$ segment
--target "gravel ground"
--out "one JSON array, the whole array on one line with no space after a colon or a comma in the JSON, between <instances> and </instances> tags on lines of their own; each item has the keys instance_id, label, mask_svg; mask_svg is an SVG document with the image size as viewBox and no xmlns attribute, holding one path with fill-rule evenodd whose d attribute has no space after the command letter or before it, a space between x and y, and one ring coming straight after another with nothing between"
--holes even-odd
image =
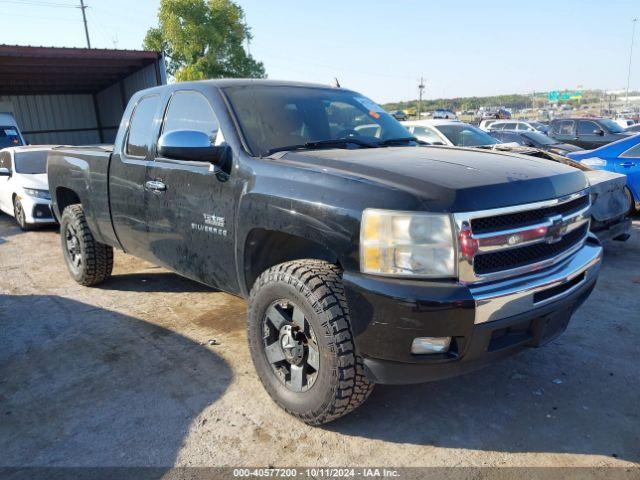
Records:
<instances>
[{"instance_id":1,"label":"gravel ground","mask_svg":"<svg viewBox=\"0 0 640 480\"><path fill-rule=\"evenodd\" d=\"M603 270L594 293L575 315L566 334L543 348L528 351L478 372L436 383L402 387L378 386L366 404L353 414L321 428L306 427L272 404L253 371L245 339L246 302L184 279L132 257L117 252L113 279L96 289L77 286L67 274L55 228L22 233L8 216L0 216L0 466L349 466L627 466L640 463L640 230L640 217L635 218L633 236L628 242L606 244Z\"/></svg>"}]
</instances>

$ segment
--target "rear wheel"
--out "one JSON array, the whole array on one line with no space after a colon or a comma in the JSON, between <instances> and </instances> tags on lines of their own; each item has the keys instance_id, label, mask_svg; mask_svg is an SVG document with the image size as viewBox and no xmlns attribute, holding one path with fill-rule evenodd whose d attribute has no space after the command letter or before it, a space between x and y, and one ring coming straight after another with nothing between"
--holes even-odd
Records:
<instances>
[{"instance_id":1,"label":"rear wheel","mask_svg":"<svg viewBox=\"0 0 640 480\"><path fill-rule=\"evenodd\" d=\"M375 385L365 376L361 358L356 354L347 306L339 270L336 266L320 260L299 260L278 265L264 272L255 283L249 299L248 334L252 358L258 374L267 392L283 409L307 423L317 425L329 422L352 411L366 400Z\"/></svg>"},{"instance_id":2,"label":"rear wheel","mask_svg":"<svg viewBox=\"0 0 640 480\"><path fill-rule=\"evenodd\" d=\"M14 215L15 219L19 226L23 231L28 231L32 226L28 224L26 220L26 215L23 207L19 199L16 196L14 199Z\"/></svg>"},{"instance_id":3,"label":"rear wheel","mask_svg":"<svg viewBox=\"0 0 640 480\"><path fill-rule=\"evenodd\" d=\"M95 240L87 224L81 205L72 205L65 208L60 221L60 239L67 268L75 281L82 285L91 286L102 282L110 276L113 268L113 248Z\"/></svg>"}]
</instances>

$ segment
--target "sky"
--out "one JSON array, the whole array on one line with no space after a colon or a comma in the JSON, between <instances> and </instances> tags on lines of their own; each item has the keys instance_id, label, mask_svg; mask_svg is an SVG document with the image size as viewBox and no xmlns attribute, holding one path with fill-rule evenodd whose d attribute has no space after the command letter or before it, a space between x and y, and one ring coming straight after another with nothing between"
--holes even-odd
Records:
<instances>
[{"instance_id":1,"label":"sky","mask_svg":"<svg viewBox=\"0 0 640 480\"><path fill-rule=\"evenodd\" d=\"M425 98L443 98L585 88L626 89L633 18L640 17L640 0L537 0L533 2L459 0L455 1L423 0L370 1L358 0L239 0L253 35L249 48L252 55L264 64L269 78L306 81L331 84L336 77L342 86L356 90L381 103L417 98L418 79L423 75L426 85ZM78 0L0 0L0 44L85 47L86 43ZM92 47L139 49L148 28L157 24L158 0L86 0ZM636 29L630 87L640 91L640 20Z\"/></svg>"}]
</instances>

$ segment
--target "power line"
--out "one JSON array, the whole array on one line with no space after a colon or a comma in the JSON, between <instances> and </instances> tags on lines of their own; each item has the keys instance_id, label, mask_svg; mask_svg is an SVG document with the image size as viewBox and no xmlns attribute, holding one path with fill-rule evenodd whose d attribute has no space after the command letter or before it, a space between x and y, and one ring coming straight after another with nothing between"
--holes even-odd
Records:
<instances>
[{"instance_id":1,"label":"power line","mask_svg":"<svg viewBox=\"0 0 640 480\"><path fill-rule=\"evenodd\" d=\"M71 8L78 8L73 5L53 2L33 0L26 0L22 1L14 0L0 0L0 3L21 5L22 6L36 6Z\"/></svg>"}]
</instances>

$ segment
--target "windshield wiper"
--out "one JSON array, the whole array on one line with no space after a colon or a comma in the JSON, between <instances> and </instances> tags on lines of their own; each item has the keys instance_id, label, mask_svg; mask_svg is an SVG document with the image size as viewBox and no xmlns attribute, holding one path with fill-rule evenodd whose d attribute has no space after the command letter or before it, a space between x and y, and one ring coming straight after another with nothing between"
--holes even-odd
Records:
<instances>
[{"instance_id":1,"label":"windshield wiper","mask_svg":"<svg viewBox=\"0 0 640 480\"><path fill-rule=\"evenodd\" d=\"M365 148L375 148L379 145L371 143L355 138L340 138L338 139L330 139L306 142L305 144L292 145L270 149L267 153L267 156L277 152L304 149L314 149L326 147L345 147L349 144L353 144Z\"/></svg>"},{"instance_id":2,"label":"windshield wiper","mask_svg":"<svg viewBox=\"0 0 640 480\"><path fill-rule=\"evenodd\" d=\"M418 139L415 137L401 137L399 138L392 138L388 139L378 142L379 147L380 146L385 146L398 145L412 143L419 143Z\"/></svg>"}]
</instances>

